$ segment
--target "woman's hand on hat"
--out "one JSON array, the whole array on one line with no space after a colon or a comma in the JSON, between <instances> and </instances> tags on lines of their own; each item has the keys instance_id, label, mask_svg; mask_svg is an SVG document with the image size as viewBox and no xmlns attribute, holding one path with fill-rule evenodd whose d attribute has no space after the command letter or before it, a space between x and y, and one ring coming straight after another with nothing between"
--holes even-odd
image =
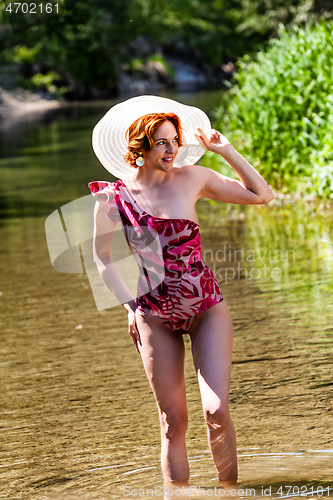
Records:
<instances>
[{"instance_id":1,"label":"woman's hand on hat","mask_svg":"<svg viewBox=\"0 0 333 500\"><path fill-rule=\"evenodd\" d=\"M195 135L198 141L207 149L218 154L222 154L223 149L230 146L228 139L219 132L213 129L211 131L211 135L209 139L208 138L202 129L198 128L199 133Z\"/></svg>"},{"instance_id":2,"label":"woman's hand on hat","mask_svg":"<svg viewBox=\"0 0 333 500\"><path fill-rule=\"evenodd\" d=\"M138 352L139 353L140 353L138 345L139 344L142 346L141 338L139 333L137 329L135 312L131 309L128 313L128 320L129 332L132 338L134 344Z\"/></svg>"}]
</instances>

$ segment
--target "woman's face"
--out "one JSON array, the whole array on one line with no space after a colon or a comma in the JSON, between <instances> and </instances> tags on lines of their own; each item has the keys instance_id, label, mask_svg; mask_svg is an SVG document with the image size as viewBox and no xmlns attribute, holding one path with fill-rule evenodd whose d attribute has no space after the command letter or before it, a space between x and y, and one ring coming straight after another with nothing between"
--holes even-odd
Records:
<instances>
[{"instance_id":1,"label":"woman's face","mask_svg":"<svg viewBox=\"0 0 333 500\"><path fill-rule=\"evenodd\" d=\"M171 169L179 148L177 131L173 124L170 121L166 120L157 129L153 137L154 143L152 149L146 153L144 153L144 158L147 165L158 170L167 171Z\"/></svg>"}]
</instances>

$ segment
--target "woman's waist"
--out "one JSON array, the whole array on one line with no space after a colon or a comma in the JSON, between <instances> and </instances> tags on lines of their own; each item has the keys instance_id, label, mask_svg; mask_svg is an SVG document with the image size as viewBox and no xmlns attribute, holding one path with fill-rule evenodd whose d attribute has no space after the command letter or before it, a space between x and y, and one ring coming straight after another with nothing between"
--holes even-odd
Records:
<instances>
[{"instance_id":1,"label":"woman's waist","mask_svg":"<svg viewBox=\"0 0 333 500\"><path fill-rule=\"evenodd\" d=\"M212 293L221 293L218 283L213 273L209 267L203 263L203 267L192 264L187 270L183 271L172 270L166 271L164 276L161 281L154 279L154 276L141 275L138 283L137 296L141 296L148 294L152 297L163 298L172 297L181 290L191 289L195 296L206 296Z\"/></svg>"},{"instance_id":2,"label":"woman's waist","mask_svg":"<svg viewBox=\"0 0 333 500\"><path fill-rule=\"evenodd\" d=\"M156 263L150 263L150 265L140 266L140 274L143 278L150 274L157 275L164 281L166 282L169 280L179 279L180 280L186 277L186 275L198 277L204 274L207 275L213 276L213 273L203 260L192 262L186 265L184 262L172 263L166 263L163 267L160 265L156 265Z\"/></svg>"}]
</instances>

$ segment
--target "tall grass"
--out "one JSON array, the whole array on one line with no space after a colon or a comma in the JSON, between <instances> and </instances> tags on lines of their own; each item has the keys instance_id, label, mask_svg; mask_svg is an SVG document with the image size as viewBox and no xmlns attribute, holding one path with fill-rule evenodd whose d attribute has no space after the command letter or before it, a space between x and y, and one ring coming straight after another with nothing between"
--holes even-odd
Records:
<instances>
[{"instance_id":1,"label":"tall grass","mask_svg":"<svg viewBox=\"0 0 333 500\"><path fill-rule=\"evenodd\" d=\"M241 152L251 159L255 166L272 186L307 192L311 191L324 198L333 198L333 22L324 21L304 28L293 27L288 33L282 26L280 30L280 38L271 40L266 51L259 52L253 59L246 55L239 63L239 71L235 78L235 84L223 97L222 104L216 112L217 123L216 127L232 139Z\"/></svg>"}]
</instances>

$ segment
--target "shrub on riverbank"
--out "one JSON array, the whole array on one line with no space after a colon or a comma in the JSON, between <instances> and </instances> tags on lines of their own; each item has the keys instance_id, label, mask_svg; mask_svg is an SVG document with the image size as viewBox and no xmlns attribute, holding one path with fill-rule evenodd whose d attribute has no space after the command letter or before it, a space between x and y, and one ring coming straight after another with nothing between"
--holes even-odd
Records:
<instances>
[{"instance_id":1,"label":"shrub on riverbank","mask_svg":"<svg viewBox=\"0 0 333 500\"><path fill-rule=\"evenodd\" d=\"M226 134L245 155L250 158L258 170L272 186L307 192L316 192L320 197L333 199L333 73L332 69L333 51L332 37L333 23L323 20L320 24L310 25L303 29L295 27L288 32L281 27L281 38L271 40L267 50L259 53L252 59L246 55L239 63L239 71L235 78L235 86L224 95L221 107L216 112L217 128Z\"/></svg>"}]
</instances>

